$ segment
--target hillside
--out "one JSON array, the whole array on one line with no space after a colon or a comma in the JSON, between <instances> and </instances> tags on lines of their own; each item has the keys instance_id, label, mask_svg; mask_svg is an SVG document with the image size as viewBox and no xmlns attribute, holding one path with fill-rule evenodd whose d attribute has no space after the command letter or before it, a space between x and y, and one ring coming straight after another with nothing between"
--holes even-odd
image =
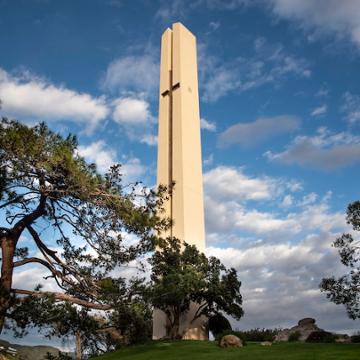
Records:
<instances>
[{"instance_id":1,"label":"hillside","mask_svg":"<svg viewBox=\"0 0 360 360\"><path fill-rule=\"evenodd\" d=\"M149 344L130 347L111 353L106 354L92 359L97 360L189 360L193 359L200 360L260 360L360 360L360 344L317 344L295 343L279 343L269 347L253 343L243 348L237 349L222 349L214 342L186 341L180 341L176 342L154 342Z\"/></svg>"},{"instance_id":2,"label":"hillside","mask_svg":"<svg viewBox=\"0 0 360 360\"><path fill-rule=\"evenodd\" d=\"M0 340L0 345L6 347L11 347L16 349L18 358L21 358L21 360L41 360L46 354L48 352L55 355L58 354L59 350L57 348L48 346L25 346L17 344L12 344L6 341L2 340Z\"/></svg>"}]
</instances>

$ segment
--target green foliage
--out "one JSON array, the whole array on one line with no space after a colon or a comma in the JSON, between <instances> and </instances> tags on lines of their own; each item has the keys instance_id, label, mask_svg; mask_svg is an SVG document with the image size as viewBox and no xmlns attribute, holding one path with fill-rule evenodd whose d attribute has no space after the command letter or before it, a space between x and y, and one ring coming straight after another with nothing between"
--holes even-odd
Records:
<instances>
[{"instance_id":1,"label":"green foliage","mask_svg":"<svg viewBox=\"0 0 360 360\"><path fill-rule=\"evenodd\" d=\"M33 127L29 127L19 122L2 119L0 123L0 215L3 219L0 235L2 246L2 263L0 283L0 333L4 326L13 329L17 336L23 336L30 327L42 327L46 336L63 336L81 332L84 343L97 350L97 343L108 344L104 328L114 328L111 316L116 317L116 311L123 320L119 326L124 328L126 319L130 338L149 327L138 319L143 315L140 310L134 309L133 304L143 303L144 280L140 277L134 277L129 281L120 276L114 277L114 271L128 266L130 261L139 260L138 272L144 271L140 260L144 254L154 249L156 234L169 226L169 220L160 215L167 188L161 187L157 192L142 187L138 184L123 185L121 166L115 163L106 174L98 174L95 164L89 164L78 154L76 137L71 135L66 138L52 131L43 123ZM29 264L43 266L49 274L46 279L54 281L61 291L57 292L43 291L41 286L31 289L12 289L13 268ZM24 238L34 243L32 247L37 249L31 253L21 243ZM102 316L93 316L91 309L104 312ZM126 238L130 234L134 240L130 243ZM148 323L148 316L141 321ZM115 328L115 332L124 331Z\"/></svg>"},{"instance_id":2,"label":"green foliage","mask_svg":"<svg viewBox=\"0 0 360 360\"><path fill-rule=\"evenodd\" d=\"M337 337L333 334L325 331L315 331L311 333L310 334L306 340L306 342L311 343L331 343L335 342L336 338Z\"/></svg>"},{"instance_id":3,"label":"green foliage","mask_svg":"<svg viewBox=\"0 0 360 360\"><path fill-rule=\"evenodd\" d=\"M262 342L266 341L273 342L275 339L276 334L280 331L277 329L254 328L254 329L239 331L241 330L232 331L228 332L226 331L216 337L216 339L227 334L231 334L233 333L244 341L251 342Z\"/></svg>"},{"instance_id":4,"label":"green foliage","mask_svg":"<svg viewBox=\"0 0 360 360\"><path fill-rule=\"evenodd\" d=\"M152 339L152 310L149 304L144 301L137 301L127 306L119 307L111 314L110 320L114 327L119 330L123 337L122 341L118 342L117 346L125 344L134 344L143 343Z\"/></svg>"},{"instance_id":5,"label":"green foliage","mask_svg":"<svg viewBox=\"0 0 360 360\"><path fill-rule=\"evenodd\" d=\"M290 342L294 342L299 341L299 340L301 336L301 335L300 331L294 331L296 332L292 332L289 336L288 341Z\"/></svg>"},{"instance_id":6,"label":"green foliage","mask_svg":"<svg viewBox=\"0 0 360 360\"><path fill-rule=\"evenodd\" d=\"M72 360L73 358L71 356L59 351L58 355L54 355L48 352L45 357L44 360Z\"/></svg>"},{"instance_id":7,"label":"green foliage","mask_svg":"<svg viewBox=\"0 0 360 360\"><path fill-rule=\"evenodd\" d=\"M209 318L209 331L211 331L215 338L218 334L219 334L227 330L232 330L231 324L230 323L226 317L219 313L218 313L211 316Z\"/></svg>"},{"instance_id":8,"label":"green foliage","mask_svg":"<svg viewBox=\"0 0 360 360\"><path fill-rule=\"evenodd\" d=\"M247 341L251 341L260 342L267 341L271 342L275 340L275 337L279 331L279 329L270 329L260 328L256 328L254 329L246 330L242 332L244 336Z\"/></svg>"},{"instance_id":9,"label":"green foliage","mask_svg":"<svg viewBox=\"0 0 360 360\"><path fill-rule=\"evenodd\" d=\"M333 245L338 249L341 261L345 266L349 267L348 273L338 278L332 277L323 279L320 285L321 291L325 292L328 299L336 304L340 304L344 305L349 317L354 320L360 318L360 240L353 237L353 234L344 234L336 240ZM356 201L353 203L349 204L347 211L347 223L352 225L354 231L360 231L360 201Z\"/></svg>"},{"instance_id":10,"label":"green foliage","mask_svg":"<svg viewBox=\"0 0 360 360\"><path fill-rule=\"evenodd\" d=\"M152 266L151 283L149 290L149 300L155 308L160 309L166 313L169 323L169 336L173 339L183 336L179 332L180 316L189 309L191 303L198 304L193 320L203 316L210 317L221 312L239 319L243 316L242 299L240 292L241 282L238 280L236 270L232 268L228 269L215 257L208 258L195 247L181 242L174 238L161 239L158 245L158 249L149 261Z\"/></svg>"}]
</instances>

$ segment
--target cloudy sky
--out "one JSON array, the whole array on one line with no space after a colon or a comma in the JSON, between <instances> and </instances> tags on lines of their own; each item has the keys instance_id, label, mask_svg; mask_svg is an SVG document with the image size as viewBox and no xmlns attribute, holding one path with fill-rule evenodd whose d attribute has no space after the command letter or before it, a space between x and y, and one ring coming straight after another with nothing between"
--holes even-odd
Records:
<instances>
[{"instance_id":1,"label":"cloudy sky","mask_svg":"<svg viewBox=\"0 0 360 360\"><path fill-rule=\"evenodd\" d=\"M16 118L28 124L45 121L54 129L66 135L69 131L78 135L81 154L104 171L114 162L122 162L128 179L140 180L151 187L155 183L160 35L172 22L181 21L197 36L199 69L207 244L207 253L218 256L228 265L236 268L243 283L245 317L233 325L239 328L292 326L302 317L315 317L320 327L337 331L353 331L360 328L359 321L349 320L343 308L329 303L318 288L321 277L345 272L331 244L338 234L348 229L343 216L348 203L359 199L360 123L360 0L248 0L176 0L172 1L106 0L71 1L39 0L0 0L0 115ZM43 274L30 268L17 274L16 283L37 283ZM43 342L33 335L21 342Z\"/></svg>"}]
</instances>

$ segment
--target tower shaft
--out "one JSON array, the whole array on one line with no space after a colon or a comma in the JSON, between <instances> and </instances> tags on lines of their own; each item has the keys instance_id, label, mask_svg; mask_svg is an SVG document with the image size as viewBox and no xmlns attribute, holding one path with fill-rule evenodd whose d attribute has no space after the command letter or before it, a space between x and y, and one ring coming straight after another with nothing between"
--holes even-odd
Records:
<instances>
[{"instance_id":1,"label":"tower shaft","mask_svg":"<svg viewBox=\"0 0 360 360\"><path fill-rule=\"evenodd\" d=\"M157 185L167 185L171 191L169 200L165 205L165 215L173 220L173 226L164 234L160 234L164 237L172 236L197 247L202 253L205 249L204 210L203 195L201 145L196 45L196 37L180 23L174 23L172 29L168 29L162 34L161 50L158 147ZM197 308L193 303L188 314L185 314L181 320L180 328L187 338L207 339L207 332L201 326L205 319L199 319L191 324L192 315ZM166 315L159 310L154 310L154 317L153 338L158 339L166 336Z\"/></svg>"},{"instance_id":2,"label":"tower shaft","mask_svg":"<svg viewBox=\"0 0 360 360\"><path fill-rule=\"evenodd\" d=\"M173 219L174 223L168 234L197 246L200 251L204 251L205 246L202 168L198 85L196 47L196 37L180 23L175 23L172 30L167 28L162 37L160 83L159 117L158 156L157 183L170 186L174 181L175 185L166 208L166 215Z\"/></svg>"}]
</instances>

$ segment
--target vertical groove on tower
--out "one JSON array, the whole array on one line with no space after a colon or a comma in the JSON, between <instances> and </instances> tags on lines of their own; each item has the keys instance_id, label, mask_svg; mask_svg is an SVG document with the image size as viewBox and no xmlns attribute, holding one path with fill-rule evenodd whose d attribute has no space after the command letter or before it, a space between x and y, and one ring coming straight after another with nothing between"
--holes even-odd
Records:
<instances>
[{"instance_id":1,"label":"vertical groove on tower","mask_svg":"<svg viewBox=\"0 0 360 360\"><path fill-rule=\"evenodd\" d=\"M169 186L170 208L170 217L171 221L170 234L171 239L173 236L173 224L174 220L173 215L173 102L172 87L173 79L172 81L173 57L173 36L171 33L170 48L170 54L171 54L170 58L169 83L169 140L168 138L169 144L169 160L168 158L169 164L169 183L168 188Z\"/></svg>"}]
</instances>

